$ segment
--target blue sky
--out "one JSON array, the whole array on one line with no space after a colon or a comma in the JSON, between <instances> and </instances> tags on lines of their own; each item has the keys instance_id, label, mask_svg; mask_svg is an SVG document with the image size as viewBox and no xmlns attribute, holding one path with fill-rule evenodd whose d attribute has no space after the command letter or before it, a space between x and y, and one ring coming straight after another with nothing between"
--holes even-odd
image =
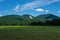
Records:
<instances>
[{"instance_id":1,"label":"blue sky","mask_svg":"<svg viewBox=\"0 0 60 40\"><path fill-rule=\"evenodd\" d=\"M43 14L53 14L59 16L60 16L60 0L0 0L0 16L5 15L17 14L18 15L29 14L35 16L37 16Z\"/></svg>"}]
</instances>

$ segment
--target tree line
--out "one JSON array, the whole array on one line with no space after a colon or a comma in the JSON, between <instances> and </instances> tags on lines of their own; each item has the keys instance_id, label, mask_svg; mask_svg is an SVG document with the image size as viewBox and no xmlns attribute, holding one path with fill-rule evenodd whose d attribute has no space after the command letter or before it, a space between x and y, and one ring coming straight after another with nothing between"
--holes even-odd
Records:
<instances>
[{"instance_id":1,"label":"tree line","mask_svg":"<svg viewBox=\"0 0 60 40\"><path fill-rule=\"evenodd\" d=\"M20 25L23 26L60 26L60 18L57 19L49 20L44 21L46 22L38 21L29 20L27 21L13 21L15 22L11 21L9 22L5 21L7 22L3 21L5 22L0 22L0 26L17 26L15 25L20 26Z\"/></svg>"},{"instance_id":2,"label":"tree line","mask_svg":"<svg viewBox=\"0 0 60 40\"><path fill-rule=\"evenodd\" d=\"M46 20L45 22L37 21L39 22L33 22L29 24L31 25L38 26L42 25L40 26L60 26L60 18L56 19L50 20Z\"/></svg>"}]
</instances>

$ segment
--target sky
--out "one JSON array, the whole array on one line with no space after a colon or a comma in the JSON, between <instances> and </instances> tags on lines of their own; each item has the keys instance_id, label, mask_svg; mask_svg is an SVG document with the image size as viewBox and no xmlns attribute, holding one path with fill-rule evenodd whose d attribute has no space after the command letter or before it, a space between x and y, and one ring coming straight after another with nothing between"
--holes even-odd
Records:
<instances>
[{"instance_id":1,"label":"sky","mask_svg":"<svg viewBox=\"0 0 60 40\"><path fill-rule=\"evenodd\" d=\"M10 15L14 14L15 15L22 15L27 14L31 15L36 16L43 14L53 14L60 17L60 0L0 0L0 16Z\"/></svg>"}]
</instances>

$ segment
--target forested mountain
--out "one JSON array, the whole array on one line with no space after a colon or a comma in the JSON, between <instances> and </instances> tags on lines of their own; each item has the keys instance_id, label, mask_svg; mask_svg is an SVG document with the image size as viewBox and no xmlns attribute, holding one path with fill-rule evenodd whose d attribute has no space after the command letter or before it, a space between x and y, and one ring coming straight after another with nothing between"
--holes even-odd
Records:
<instances>
[{"instance_id":1,"label":"forested mountain","mask_svg":"<svg viewBox=\"0 0 60 40\"><path fill-rule=\"evenodd\" d=\"M33 20L35 18L33 16L26 14L24 15L22 15L22 19L27 20Z\"/></svg>"},{"instance_id":2,"label":"forested mountain","mask_svg":"<svg viewBox=\"0 0 60 40\"><path fill-rule=\"evenodd\" d=\"M35 20L40 21L52 20L53 19L59 18L59 17L52 14L44 14L37 16L35 19Z\"/></svg>"},{"instance_id":3,"label":"forested mountain","mask_svg":"<svg viewBox=\"0 0 60 40\"><path fill-rule=\"evenodd\" d=\"M33 24L36 25L36 24L33 23L36 23L40 25L41 24L42 25L43 23L42 22L45 21L47 25L48 19L51 22L53 19L57 19L56 22L57 23L57 20L60 20L59 17L56 16L51 14L43 14L43 15L40 15L36 17L27 14L21 16L20 15L7 15L7 16L2 16L2 17L0 17L0 25L31 25L31 24L33 25ZM41 20L43 20L41 21ZM42 23L42 24L41 23Z\"/></svg>"}]
</instances>

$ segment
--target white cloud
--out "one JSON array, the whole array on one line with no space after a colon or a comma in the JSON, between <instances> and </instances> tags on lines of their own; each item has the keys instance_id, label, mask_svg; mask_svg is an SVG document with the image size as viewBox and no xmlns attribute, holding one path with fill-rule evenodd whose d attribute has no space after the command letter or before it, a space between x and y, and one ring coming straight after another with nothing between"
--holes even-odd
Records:
<instances>
[{"instance_id":1,"label":"white cloud","mask_svg":"<svg viewBox=\"0 0 60 40\"><path fill-rule=\"evenodd\" d=\"M46 10L41 8L37 8L36 10L35 8L35 11L42 12L47 12L48 14L49 10Z\"/></svg>"},{"instance_id":2,"label":"white cloud","mask_svg":"<svg viewBox=\"0 0 60 40\"><path fill-rule=\"evenodd\" d=\"M44 12L44 9L40 8L39 8L35 10L39 12Z\"/></svg>"},{"instance_id":3,"label":"white cloud","mask_svg":"<svg viewBox=\"0 0 60 40\"><path fill-rule=\"evenodd\" d=\"M43 6L48 5L55 2L60 1L58 0L35 0L35 1L27 3L21 6L20 10L22 11L26 10L30 10Z\"/></svg>"},{"instance_id":4,"label":"white cloud","mask_svg":"<svg viewBox=\"0 0 60 40\"><path fill-rule=\"evenodd\" d=\"M5 0L0 0L0 2L3 1Z\"/></svg>"},{"instance_id":5,"label":"white cloud","mask_svg":"<svg viewBox=\"0 0 60 40\"><path fill-rule=\"evenodd\" d=\"M17 12L19 11L20 7L20 5L18 3L13 10Z\"/></svg>"},{"instance_id":6,"label":"white cloud","mask_svg":"<svg viewBox=\"0 0 60 40\"><path fill-rule=\"evenodd\" d=\"M58 0L53 0L50 2L56 2L60 0Z\"/></svg>"},{"instance_id":7,"label":"white cloud","mask_svg":"<svg viewBox=\"0 0 60 40\"><path fill-rule=\"evenodd\" d=\"M45 12L49 12L49 10L45 10Z\"/></svg>"}]
</instances>

